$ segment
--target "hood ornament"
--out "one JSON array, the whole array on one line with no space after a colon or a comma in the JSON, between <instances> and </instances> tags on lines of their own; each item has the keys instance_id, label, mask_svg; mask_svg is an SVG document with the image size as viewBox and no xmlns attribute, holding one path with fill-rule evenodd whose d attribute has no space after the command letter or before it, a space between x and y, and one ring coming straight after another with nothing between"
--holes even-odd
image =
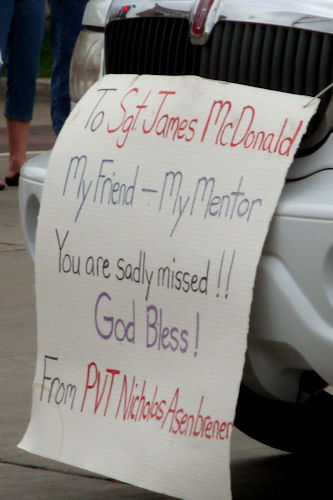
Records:
<instances>
[{"instance_id":1,"label":"hood ornament","mask_svg":"<svg viewBox=\"0 0 333 500\"><path fill-rule=\"evenodd\" d=\"M210 18L210 23L206 23L209 15L214 4L215 3L214 9L215 11L220 2L216 2L215 0L199 0L197 6L192 14L191 33L191 37L192 43L197 44L201 44L205 43L212 28L214 24Z\"/></svg>"}]
</instances>

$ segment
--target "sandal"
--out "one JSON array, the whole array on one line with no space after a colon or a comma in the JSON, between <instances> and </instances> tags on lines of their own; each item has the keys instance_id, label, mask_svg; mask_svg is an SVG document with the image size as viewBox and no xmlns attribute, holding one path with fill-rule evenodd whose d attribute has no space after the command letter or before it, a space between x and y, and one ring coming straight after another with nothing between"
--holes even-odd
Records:
<instances>
[{"instance_id":1,"label":"sandal","mask_svg":"<svg viewBox=\"0 0 333 500\"><path fill-rule=\"evenodd\" d=\"M9 177L5 177L5 182L7 185L8 186L18 186L19 182L20 172L18 172L13 176Z\"/></svg>"}]
</instances>

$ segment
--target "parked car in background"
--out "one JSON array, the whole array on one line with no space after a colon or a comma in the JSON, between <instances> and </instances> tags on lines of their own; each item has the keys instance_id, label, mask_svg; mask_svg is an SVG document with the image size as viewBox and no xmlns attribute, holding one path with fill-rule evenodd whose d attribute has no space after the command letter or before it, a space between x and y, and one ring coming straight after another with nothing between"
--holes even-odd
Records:
<instances>
[{"instance_id":1,"label":"parked car in background","mask_svg":"<svg viewBox=\"0 0 333 500\"><path fill-rule=\"evenodd\" d=\"M312 121L289 171L283 192L274 216L259 265L253 300L247 356L237 409L236 425L251 436L274 447L295 452L330 446L332 439L333 398L327 389L333 382L333 138L331 132L333 117L332 92L328 91L322 97L318 111ZM286 92L314 96L333 81L333 0L273 0L269 2L262 0L162 0L157 3L144 0L130 4L122 0L91 0L87 5L83 21L84 28L77 42L71 65L70 87L73 103L77 102L91 85L104 73L194 75ZM21 219L27 245L33 259L37 219L49 152L28 161L22 169L19 192Z\"/></svg>"}]
</instances>

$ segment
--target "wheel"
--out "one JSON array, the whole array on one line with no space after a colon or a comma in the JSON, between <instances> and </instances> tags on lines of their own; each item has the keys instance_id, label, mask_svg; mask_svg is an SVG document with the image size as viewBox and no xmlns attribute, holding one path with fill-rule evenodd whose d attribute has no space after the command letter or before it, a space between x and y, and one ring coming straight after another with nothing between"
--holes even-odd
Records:
<instances>
[{"instance_id":1,"label":"wheel","mask_svg":"<svg viewBox=\"0 0 333 500\"><path fill-rule=\"evenodd\" d=\"M311 452L316 450L331 449L333 442L333 396L323 390L309 398L305 403L290 403L273 400L257 395L242 384L240 390L235 419L235 426L249 436L267 445L287 452L300 453Z\"/></svg>"}]
</instances>

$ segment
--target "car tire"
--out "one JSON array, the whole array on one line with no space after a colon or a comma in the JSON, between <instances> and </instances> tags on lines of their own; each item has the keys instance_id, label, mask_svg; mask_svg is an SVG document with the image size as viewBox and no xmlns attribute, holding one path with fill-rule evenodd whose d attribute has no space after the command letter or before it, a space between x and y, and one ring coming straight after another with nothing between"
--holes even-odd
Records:
<instances>
[{"instance_id":1,"label":"car tire","mask_svg":"<svg viewBox=\"0 0 333 500\"><path fill-rule=\"evenodd\" d=\"M242 383L240 390L236 411L235 426L244 433L262 443L281 450L294 453L306 453L325 449L331 449L333 442L333 396L323 390L309 398L305 403L291 403L269 399L254 393Z\"/></svg>"}]
</instances>

